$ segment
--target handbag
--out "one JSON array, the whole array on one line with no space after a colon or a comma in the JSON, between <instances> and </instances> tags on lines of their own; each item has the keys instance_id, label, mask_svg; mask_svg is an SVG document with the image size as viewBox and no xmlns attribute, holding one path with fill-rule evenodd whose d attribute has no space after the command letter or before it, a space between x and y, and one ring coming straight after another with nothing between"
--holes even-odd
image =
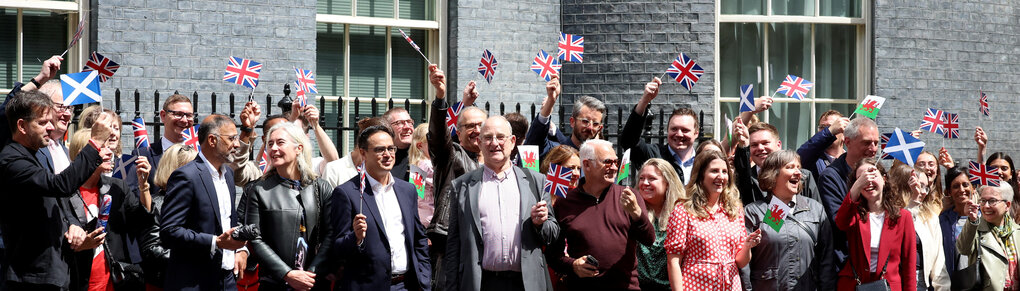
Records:
<instances>
[{"instance_id":1,"label":"handbag","mask_svg":"<svg viewBox=\"0 0 1020 291\"><path fill-rule=\"evenodd\" d=\"M964 269L958 270L951 275L951 290L958 291L981 290L983 286L984 270L981 261L981 247L980 245L981 239L978 235L978 244L974 247L977 251L975 252L976 258L975 262Z\"/></svg>"},{"instance_id":2,"label":"handbag","mask_svg":"<svg viewBox=\"0 0 1020 291\"><path fill-rule=\"evenodd\" d=\"M879 276L880 279L875 281L862 284L854 266L851 258L847 258L851 265L851 269L854 275L854 278L857 284L855 288L856 291L891 291L888 281L884 277L888 263L888 257L883 267L881 272Z\"/></svg>"}]
</instances>

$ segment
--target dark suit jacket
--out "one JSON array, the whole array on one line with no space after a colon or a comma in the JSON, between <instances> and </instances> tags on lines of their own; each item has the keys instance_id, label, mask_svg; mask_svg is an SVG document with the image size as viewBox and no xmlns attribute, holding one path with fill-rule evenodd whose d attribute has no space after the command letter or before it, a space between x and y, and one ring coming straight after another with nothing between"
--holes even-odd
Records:
<instances>
[{"instance_id":1,"label":"dark suit jacket","mask_svg":"<svg viewBox=\"0 0 1020 291\"><path fill-rule=\"evenodd\" d=\"M916 245L916 237L911 213L904 209L900 209L900 216L893 226L893 221L887 213L882 227L876 272L871 274L868 263L876 258L871 258L871 250L870 243L872 235L870 225L873 221L863 221L858 213L858 203L850 200L849 194L844 200L835 217L836 227L846 232L849 248L848 262L839 273L838 290L854 290L856 283L851 265L855 269L860 278L860 282L866 283L885 278L894 291L915 290L917 282L916 269L917 256ZM883 267L887 267L885 277L879 277Z\"/></svg>"},{"instance_id":2,"label":"dark suit jacket","mask_svg":"<svg viewBox=\"0 0 1020 291\"><path fill-rule=\"evenodd\" d=\"M536 115L529 128L525 136L524 145L534 145L538 146L540 152L540 156L544 157L551 149L559 145L567 145L576 149L580 149L580 145L576 145L571 138L563 134L561 130L557 130L554 136L550 136L549 133L551 118L546 120L546 122L541 122L538 115Z\"/></svg>"},{"instance_id":3,"label":"dark suit jacket","mask_svg":"<svg viewBox=\"0 0 1020 291\"><path fill-rule=\"evenodd\" d=\"M825 151L837 138L826 127L822 130L817 132L807 141L798 148L797 152L801 159L802 168L810 171L816 179L820 179L821 173L825 168L823 163L818 163L823 159L827 159Z\"/></svg>"},{"instance_id":4,"label":"dark suit jacket","mask_svg":"<svg viewBox=\"0 0 1020 291\"><path fill-rule=\"evenodd\" d=\"M63 257L62 250L66 245L63 235L67 230L69 222L65 221L56 199L44 199L48 197L69 197L81 186L102 162L97 150L90 146L84 147L75 160L61 174L56 175L35 157L35 152L26 148L20 144L11 142L0 151L0 185L3 185L5 195L0 195L0 223L6 245L5 254L8 263L4 271L7 280L33 284L44 284L67 287L69 283L69 268Z\"/></svg>"},{"instance_id":5,"label":"dark suit jacket","mask_svg":"<svg viewBox=\"0 0 1020 291\"><path fill-rule=\"evenodd\" d=\"M450 291L465 290L482 290L482 253L485 248L482 232L478 205L484 169L478 169L458 178L454 182L455 203L451 215L451 225L443 270L447 279L445 289ZM541 190L545 182L545 176L534 171L514 166L520 197L520 209L521 248L520 252L521 270L524 285L526 290L553 290L543 252L544 247L550 245L559 236L559 226L552 208L549 193ZM532 224L530 208L540 200L546 201L549 212L549 219L541 225ZM492 196L484 199L497 199Z\"/></svg>"},{"instance_id":6,"label":"dark suit jacket","mask_svg":"<svg viewBox=\"0 0 1020 291\"><path fill-rule=\"evenodd\" d=\"M736 150L733 162L737 178L737 182L741 200L745 206L757 201L764 201L769 191L761 189L758 182L758 166L750 167L749 147L740 147ZM800 193L801 196L812 199L821 203L822 201L812 173L806 169L801 168L802 179Z\"/></svg>"},{"instance_id":7,"label":"dark suit jacket","mask_svg":"<svg viewBox=\"0 0 1020 291\"><path fill-rule=\"evenodd\" d=\"M684 171L677 162L670 151L668 144L653 145L646 143L642 137L647 117L647 111L643 114L632 111L625 125L618 138L618 143L621 149L620 154L627 150L631 150L631 177L637 177L636 173L646 161L652 158L659 158L667 161L677 173L682 182L686 184L684 180Z\"/></svg>"},{"instance_id":8,"label":"dark suit jacket","mask_svg":"<svg viewBox=\"0 0 1020 291\"><path fill-rule=\"evenodd\" d=\"M388 290L390 286L391 262L390 248L378 206L370 186L366 186L362 205L362 196L360 190L360 177L355 177L334 189L332 196L332 225L337 228L337 236L333 245L334 257L340 260L342 270L342 277L336 286L341 290ZM405 285L408 290L431 290L431 266L429 262L427 240L424 233L424 228L417 214L417 197L415 187L406 181L395 180L394 189L402 214L402 218L408 262L405 277ZM354 216L358 214L359 207L363 207L362 211L367 218L367 233L361 245L357 245L357 239L352 227Z\"/></svg>"},{"instance_id":9,"label":"dark suit jacket","mask_svg":"<svg viewBox=\"0 0 1020 291\"><path fill-rule=\"evenodd\" d=\"M231 205L219 205L216 195L211 173L208 165L199 155L195 160L179 168L172 173L167 184L166 198L161 211L162 228L160 232L162 243L171 250L165 277L164 288L168 290L211 290L220 288L223 277L221 262L224 250L220 249L210 252L213 239L225 231L220 224L219 207L231 207L230 227L238 226L238 222L233 203L235 194L232 170L227 166L222 167L229 191Z\"/></svg>"},{"instance_id":10,"label":"dark suit jacket","mask_svg":"<svg viewBox=\"0 0 1020 291\"><path fill-rule=\"evenodd\" d=\"M468 152L459 143L454 143L445 123L445 118L448 106L444 99L436 99L432 105L430 119L428 140L431 157L438 157L432 160L434 167L434 185L435 209L433 218L428 228L428 235L433 244L433 253L442 254L445 248L448 229L450 205L454 202L450 199L452 188L452 181L464 174L480 167L476 159L477 153ZM443 278L436 278L438 282Z\"/></svg>"}]
</instances>

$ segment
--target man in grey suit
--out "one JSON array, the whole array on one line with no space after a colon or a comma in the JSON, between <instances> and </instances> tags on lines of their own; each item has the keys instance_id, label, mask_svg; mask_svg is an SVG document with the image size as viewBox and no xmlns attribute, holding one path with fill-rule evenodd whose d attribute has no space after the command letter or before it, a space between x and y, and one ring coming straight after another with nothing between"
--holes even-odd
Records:
<instances>
[{"instance_id":1,"label":"man in grey suit","mask_svg":"<svg viewBox=\"0 0 1020 291\"><path fill-rule=\"evenodd\" d=\"M541 190L545 180L544 176L533 171L514 166L510 159L516 140L512 133L510 124L501 116L494 116L486 120L482 127L480 137L481 152L485 162L484 167L467 173L452 182L453 193L443 271L446 277L445 290L553 290L542 249L550 244L559 236L559 227L551 209L549 194Z\"/></svg>"}]
</instances>

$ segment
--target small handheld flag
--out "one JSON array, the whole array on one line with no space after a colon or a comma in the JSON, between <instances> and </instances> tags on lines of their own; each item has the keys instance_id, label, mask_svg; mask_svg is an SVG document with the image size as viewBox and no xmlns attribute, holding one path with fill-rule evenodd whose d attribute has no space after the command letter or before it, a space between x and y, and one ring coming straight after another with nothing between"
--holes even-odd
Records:
<instances>
[{"instance_id":1,"label":"small handheld flag","mask_svg":"<svg viewBox=\"0 0 1020 291\"><path fill-rule=\"evenodd\" d=\"M535 72L542 78L546 81L550 81L552 76L557 76L559 71L562 66L557 58L552 57L543 50L542 49L534 59L533 63L531 66L531 70Z\"/></svg>"},{"instance_id":2,"label":"small handheld flag","mask_svg":"<svg viewBox=\"0 0 1020 291\"><path fill-rule=\"evenodd\" d=\"M296 100L302 108L306 106L307 106L307 100L306 91L304 91L299 81L295 81L296 93L295 91Z\"/></svg>"},{"instance_id":3,"label":"small handheld flag","mask_svg":"<svg viewBox=\"0 0 1020 291\"><path fill-rule=\"evenodd\" d=\"M302 271L304 270L304 263L306 256L308 246L303 236L298 236L296 248L295 259L295 269Z\"/></svg>"},{"instance_id":4,"label":"small handheld flag","mask_svg":"<svg viewBox=\"0 0 1020 291\"><path fill-rule=\"evenodd\" d=\"M261 173L265 173L269 170L268 157L266 151L262 151L259 158L257 166Z\"/></svg>"},{"instance_id":5,"label":"small handheld flag","mask_svg":"<svg viewBox=\"0 0 1020 291\"><path fill-rule=\"evenodd\" d=\"M959 138L959 118L958 114L956 114L945 112L944 115L943 125L944 131L944 138L951 139Z\"/></svg>"},{"instance_id":6,"label":"small handheld flag","mask_svg":"<svg viewBox=\"0 0 1020 291\"><path fill-rule=\"evenodd\" d=\"M63 105L68 106L91 103L102 101L101 91L99 83L99 73L96 71L64 74L59 77L62 85L63 98Z\"/></svg>"},{"instance_id":7,"label":"small handheld flag","mask_svg":"<svg viewBox=\"0 0 1020 291\"><path fill-rule=\"evenodd\" d=\"M409 182L414 185L419 199L423 199L425 194L425 187L426 181L425 171L419 167L415 165L409 165L410 174L408 178Z\"/></svg>"},{"instance_id":8,"label":"small handheld flag","mask_svg":"<svg viewBox=\"0 0 1020 291\"><path fill-rule=\"evenodd\" d=\"M546 181L544 185L544 191L547 193L564 198L569 191L573 174L572 169L556 164L551 164L548 173L547 171Z\"/></svg>"},{"instance_id":9,"label":"small handheld flag","mask_svg":"<svg viewBox=\"0 0 1020 291\"><path fill-rule=\"evenodd\" d=\"M979 101L980 104L979 111L986 116L990 116L990 112L989 105L987 101L988 96L982 91L979 91L980 94Z\"/></svg>"},{"instance_id":10,"label":"small handheld flag","mask_svg":"<svg viewBox=\"0 0 1020 291\"><path fill-rule=\"evenodd\" d=\"M540 160L539 155L539 150L537 145L523 145L517 147L519 153L521 158L522 167L525 168L537 171L539 171Z\"/></svg>"},{"instance_id":11,"label":"small handheld flag","mask_svg":"<svg viewBox=\"0 0 1020 291\"><path fill-rule=\"evenodd\" d=\"M619 184L626 179L630 177L631 167L631 156L630 158L631 150L627 149L623 154L620 168L618 172L618 176L615 183Z\"/></svg>"},{"instance_id":12,"label":"small handheld flag","mask_svg":"<svg viewBox=\"0 0 1020 291\"><path fill-rule=\"evenodd\" d=\"M227 65L223 79L224 81L233 83L254 89L258 85L258 81L262 67L261 63L251 60L232 56L228 58Z\"/></svg>"},{"instance_id":13,"label":"small handheld flag","mask_svg":"<svg viewBox=\"0 0 1020 291\"><path fill-rule=\"evenodd\" d=\"M968 173L970 177L969 179L972 184L976 186L978 185L991 186L999 186L1001 182L1001 179L998 174L999 168L992 168L974 161L970 161L969 166Z\"/></svg>"},{"instance_id":14,"label":"small handheld flag","mask_svg":"<svg viewBox=\"0 0 1020 291\"><path fill-rule=\"evenodd\" d=\"M491 52L487 48L483 53L479 66L478 70L485 80L490 84L494 76L496 67L498 66L498 63Z\"/></svg>"},{"instance_id":15,"label":"small handheld flag","mask_svg":"<svg viewBox=\"0 0 1020 291\"><path fill-rule=\"evenodd\" d=\"M457 102L450 106L447 110L446 123L448 128L450 132L451 137L456 135L456 129L459 115L463 108L464 107L463 102Z\"/></svg>"},{"instance_id":16,"label":"small handheld flag","mask_svg":"<svg viewBox=\"0 0 1020 291\"><path fill-rule=\"evenodd\" d=\"M691 91L696 83L705 72L703 68L690 58L681 52L677 58L672 62L670 67L666 70L666 74L678 82L689 91Z\"/></svg>"},{"instance_id":17,"label":"small handheld flag","mask_svg":"<svg viewBox=\"0 0 1020 291\"><path fill-rule=\"evenodd\" d=\"M75 44L81 39L83 30L85 27L87 17L79 17L81 18L78 25L76 32L72 38L71 42L68 47L60 56L62 59L70 49L74 47Z\"/></svg>"},{"instance_id":18,"label":"small handheld flag","mask_svg":"<svg viewBox=\"0 0 1020 291\"><path fill-rule=\"evenodd\" d=\"M183 144L190 146L196 150L200 150L200 144L197 132L198 130L198 125L193 127L185 128L182 132Z\"/></svg>"},{"instance_id":19,"label":"small handheld flag","mask_svg":"<svg viewBox=\"0 0 1020 291\"><path fill-rule=\"evenodd\" d=\"M868 95L857 108L854 112L854 114L858 114L873 119L875 119L881 107L884 103L886 99L883 97L872 95Z\"/></svg>"},{"instance_id":20,"label":"small handheld flag","mask_svg":"<svg viewBox=\"0 0 1020 291\"><path fill-rule=\"evenodd\" d=\"M405 33L402 29L398 29L401 34L406 41L431 65L432 64L430 60L422 53L420 47Z\"/></svg>"},{"instance_id":21,"label":"small handheld flag","mask_svg":"<svg viewBox=\"0 0 1020 291\"><path fill-rule=\"evenodd\" d=\"M925 143L898 128L895 128L891 136L889 141L883 151L896 159L901 161L912 167L920 154L923 151Z\"/></svg>"},{"instance_id":22,"label":"small handheld flag","mask_svg":"<svg viewBox=\"0 0 1020 291\"><path fill-rule=\"evenodd\" d=\"M88 60L82 70L82 72L95 71L99 72L100 82L105 82L108 78L112 77L119 68L119 64L104 56L96 52L92 52Z\"/></svg>"},{"instance_id":23,"label":"small handheld flag","mask_svg":"<svg viewBox=\"0 0 1020 291\"><path fill-rule=\"evenodd\" d=\"M803 100L812 88L813 87L813 83L803 78L792 75L788 75L784 81L782 82L777 90L777 93L781 93L798 100Z\"/></svg>"},{"instance_id":24,"label":"small handheld flag","mask_svg":"<svg viewBox=\"0 0 1020 291\"><path fill-rule=\"evenodd\" d=\"M135 148L146 148L150 147L148 139L147 130L144 121L141 117L136 117L132 122L133 133L135 144Z\"/></svg>"},{"instance_id":25,"label":"small handheld flag","mask_svg":"<svg viewBox=\"0 0 1020 291\"><path fill-rule=\"evenodd\" d=\"M944 130L944 125L945 114L943 111L932 108L928 108L924 115L919 129L924 130L938 134L943 134Z\"/></svg>"},{"instance_id":26,"label":"small handheld flag","mask_svg":"<svg viewBox=\"0 0 1020 291\"><path fill-rule=\"evenodd\" d=\"M883 150L885 149L892 135L892 133L884 133L882 134L881 135L881 139L880 146L882 150L882 154L881 159L886 160L890 160L895 159Z\"/></svg>"},{"instance_id":27,"label":"small handheld flag","mask_svg":"<svg viewBox=\"0 0 1020 291\"><path fill-rule=\"evenodd\" d=\"M135 162L138 156L129 154L124 154L116 161L116 165L113 172L112 177L122 179L128 177L135 172Z\"/></svg>"},{"instance_id":28,"label":"small handheld flag","mask_svg":"<svg viewBox=\"0 0 1020 291\"><path fill-rule=\"evenodd\" d=\"M739 113L748 112L753 112L755 108L754 102L755 98L753 88L753 84L748 84L740 86L740 106Z\"/></svg>"},{"instance_id":29,"label":"small handheld flag","mask_svg":"<svg viewBox=\"0 0 1020 291\"><path fill-rule=\"evenodd\" d=\"M312 94L317 94L317 89L316 85L315 76L311 70L307 70L296 68L295 70L297 77L297 81L298 85L304 92Z\"/></svg>"},{"instance_id":30,"label":"small handheld flag","mask_svg":"<svg viewBox=\"0 0 1020 291\"><path fill-rule=\"evenodd\" d=\"M360 189L360 196L359 213L363 213L364 194L365 192L367 180L366 182L366 172L365 163L363 162L356 168L359 174L360 180L359 191Z\"/></svg>"},{"instance_id":31,"label":"small handheld flag","mask_svg":"<svg viewBox=\"0 0 1020 291\"><path fill-rule=\"evenodd\" d=\"M793 211L790 207L775 196L773 196L768 207L768 213L763 220L765 224L771 227L778 233L785 222L785 218Z\"/></svg>"},{"instance_id":32,"label":"small handheld flag","mask_svg":"<svg viewBox=\"0 0 1020 291\"><path fill-rule=\"evenodd\" d=\"M560 32L561 34L558 45L559 50L557 58L566 61L579 63L583 61L584 43L584 38L581 36L568 34Z\"/></svg>"}]
</instances>

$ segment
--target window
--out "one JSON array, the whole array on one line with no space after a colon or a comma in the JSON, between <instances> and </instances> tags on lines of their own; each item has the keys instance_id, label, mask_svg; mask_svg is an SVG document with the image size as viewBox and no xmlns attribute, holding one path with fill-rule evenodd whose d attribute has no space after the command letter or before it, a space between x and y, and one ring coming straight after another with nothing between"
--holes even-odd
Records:
<instances>
[{"instance_id":1,"label":"window","mask_svg":"<svg viewBox=\"0 0 1020 291\"><path fill-rule=\"evenodd\" d=\"M417 52L413 50L400 33L401 29L421 48L421 52L435 63L439 63L438 43L440 28L436 13L438 1L432 0L317 0L317 50L316 81L319 94L328 101L323 111L327 122L336 122L338 116L345 116L341 123L342 127L354 127L356 114L353 102L358 98L357 117L380 115L388 109L387 104L391 99L395 106L404 106L405 102L410 102L409 112L416 122L422 122L427 113L423 107L432 91L427 78L427 64ZM353 144L353 133L349 131L342 137L334 130L331 134L345 153ZM376 109L372 109L371 98L378 98Z\"/></svg>"},{"instance_id":2,"label":"window","mask_svg":"<svg viewBox=\"0 0 1020 291\"><path fill-rule=\"evenodd\" d=\"M787 75L797 75L815 83L814 87L802 102L779 94L768 114L758 117L776 126L787 149L794 149L814 134L818 117L827 110L833 109L849 116L858 101L866 95L869 85L867 58L868 43L866 25L868 16L862 16L862 11L868 11L866 1L854 0L718 0L717 5L717 49L716 62L719 66L716 94L718 118L715 128L718 137L721 132L722 116L736 117L739 107L739 86L752 83L756 97L772 96Z\"/></svg>"},{"instance_id":3,"label":"window","mask_svg":"<svg viewBox=\"0 0 1020 291\"><path fill-rule=\"evenodd\" d=\"M0 7L0 27L4 27L0 32L0 93L7 94L16 82L26 81L40 71L43 61L54 55L58 55L66 49L72 35L77 27L78 15L78 4L73 1L27 1L15 3L17 7ZM68 73L69 68L75 68L69 72L74 72L81 66L78 56L84 49L82 44L78 44L66 55L60 73Z\"/></svg>"}]
</instances>

